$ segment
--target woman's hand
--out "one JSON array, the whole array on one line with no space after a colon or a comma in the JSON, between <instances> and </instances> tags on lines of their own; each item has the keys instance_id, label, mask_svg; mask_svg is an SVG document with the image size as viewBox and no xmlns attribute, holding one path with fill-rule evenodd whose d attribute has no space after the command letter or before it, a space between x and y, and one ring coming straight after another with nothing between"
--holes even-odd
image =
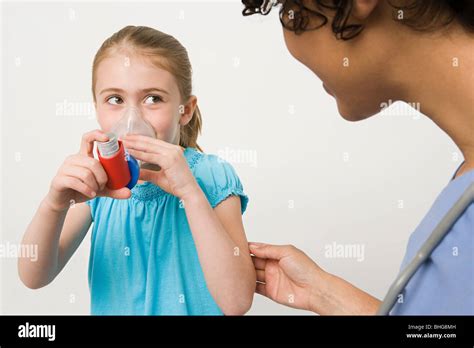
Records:
<instances>
[{"instance_id":1,"label":"woman's hand","mask_svg":"<svg viewBox=\"0 0 474 348\"><path fill-rule=\"evenodd\" d=\"M257 274L257 281L256 292L271 299L276 302L294 308L306 310L313 310L312 301L315 294L315 287L322 269L315 263L302 251L291 245L274 245L259 243L249 243L250 252L254 255L252 257Z\"/></svg>"},{"instance_id":2,"label":"woman's hand","mask_svg":"<svg viewBox=\"0 0 474 348\"><path fill-rule=\"evenodd\" d=\"M257 283L256 292L265 296L277 302L294 308L308 310L320 314L370 315L374 315L381 303L378 299L359 289L343 279L324 271L302 251L291 245L282 246L258 243L249 243L249 251L256 256L252 257L257 273Z\"/></svg>"},{"instance_id":3,"label":"woman's hand","mask_svg":"<svg viewBox=\"0 0 474 348\"><path fill-rule=\"evenodd\" d=\"M186 196L193 194L199 187L189 167L184 154L184 149L180 146L168 143L164 141L141 135L126 135L122 140L128 153L137 159L147 163L159 165L162 170L156 171L140 168L140 179L151 182L160 187L167 192L179 198L184 200Z\"/></svg>"},{"instance_id":4,"label":"woman's hand","mask_svg":"<svg viewBox=\"0 0 474 348\"><path fill-rule=\"evenodd\" d=\"M66 211L72 204L84 202L98 196L107 196L119 199L125 199L130 197L130 191L127 187L117 190L110 190L105 186L108 180L107 174L98 160L93 157L93 145L94 141L108 141L107 135L99 129L83 134L79 153L67 157L52 180L49 191L45 199L46 204L55 211Z\"/></svg>"}]
</instances>

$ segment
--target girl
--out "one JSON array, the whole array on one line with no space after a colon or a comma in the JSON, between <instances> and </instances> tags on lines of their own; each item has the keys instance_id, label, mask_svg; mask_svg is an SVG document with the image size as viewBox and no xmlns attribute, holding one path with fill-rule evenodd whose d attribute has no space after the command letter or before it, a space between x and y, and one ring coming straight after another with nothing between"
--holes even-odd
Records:
<instances>
[{"instance_id":1,"label":"girl","mask_svg":"<svg viewBox=\"0 0 474 348\"><path fill-rule=\"evenodd\" d=\"M22 244L39 244L38 260L19 259L19 275L25 286L35 289L49 284L64 267L83 239L93 221L89 270L92 314L128 314L237 315L246 313L251 305L255 288L256 275L249 253L241 217L248 201L240 181L231 165L215 156L203 154L195 141L202 126L196 97L191 94L191 66L185 48L173 37L151 28L127 26L107 39L96 54L93 65L92 91L101 129L83 135L80 152L67 158L60 168L25 233ZM141 135L128 135L122 140L129 153L137 159L161 167L161 171L141 170L138 184L132 189L109 190L106 186L107 176L99 161L93 157L93 141L108 141L107 134L128 107L138 108L157 134L157 139Z\"/></svg>"}]
</instances>

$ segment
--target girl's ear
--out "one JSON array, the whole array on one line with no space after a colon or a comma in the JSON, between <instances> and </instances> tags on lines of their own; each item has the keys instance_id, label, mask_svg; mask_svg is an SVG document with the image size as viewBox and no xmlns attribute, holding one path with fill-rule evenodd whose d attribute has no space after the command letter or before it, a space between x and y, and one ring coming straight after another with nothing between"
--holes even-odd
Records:
<instances>
[{"instance_id":1,"label":"girl's ear","mask_svg":"<svg viewBox=\"0 0 474 348\"><path fill-rule=\"evenodd\" d=\"M190 122L192 118L197 105L197 97L193 95L190 97L185 105L181 105L179 106L180 110L179 110L181 115L180 118L179 123L182 127L186 125Z\"/></svg>"},{"instance_id":2,"label":"girl's ear","mask_svg":"<svg viewBox=\"0 0 474 348\"><path fill-rule=\"evenodd\" d=\"M363 21L367 19L372 13L375 8L379 3L379 1L377 0L354 0L353 2L353 6L351 12L352 17L353 17L358 20Z\"/></svg>"}]
</instances>

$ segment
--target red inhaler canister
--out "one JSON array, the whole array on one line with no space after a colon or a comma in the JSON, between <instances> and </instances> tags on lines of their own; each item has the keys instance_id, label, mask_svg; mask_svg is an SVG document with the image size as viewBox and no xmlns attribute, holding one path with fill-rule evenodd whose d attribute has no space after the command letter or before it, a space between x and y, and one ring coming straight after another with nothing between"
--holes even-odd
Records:
<instances>
[{"instance_id":1,"label":"red inhaler canister","mask_svg":"<svg viewBox=\"0 0 474 348\"><path fill-rule=\"evenodd\" d=\"M97 149L99 160L107 174L108 180L106 185L109 189L114 190L120 189L127 186L127 185L131 180L131 175L124 147L122 142L116 138L115 134L108 134L110 140L106 142L97 142L98 146Z\"/></svg>"}]
</instances>

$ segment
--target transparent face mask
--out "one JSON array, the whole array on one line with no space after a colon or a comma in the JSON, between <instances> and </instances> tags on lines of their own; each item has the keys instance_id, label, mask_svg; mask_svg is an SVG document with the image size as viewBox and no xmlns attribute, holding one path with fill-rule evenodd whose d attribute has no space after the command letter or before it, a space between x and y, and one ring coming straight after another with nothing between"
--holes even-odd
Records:
<instances>
[{"instance_id":1,"label":"transparent face mask","mask_svg":"<svg viewBox=\"0 0 474 348\"><path fill-rule=\"evenodd\" d=\"M156 134L153 128L149 122L145 120L138 109L133 107L131 107L126 109L122 117L111 130L120 140L127 134L137 134L151 137L156 139Z\"/></svg>"},{"instance_id":2,"label":"transparent face mask","mask_svg":"<svg viewBox=\"0 0 474 348\"><path fill-rule=\"evenodd\" d=\"M121 118L111 130L109 133L109 137L117 139L122 139L125 135L130 134L135 134L142 135L154 138L157 138L156 134L152 126L142 115L139 109L132 107L128 107ZM138 160L140 168L158 171L162 168L155 164L148 163Z\"/></svg>"}]
</instances>

